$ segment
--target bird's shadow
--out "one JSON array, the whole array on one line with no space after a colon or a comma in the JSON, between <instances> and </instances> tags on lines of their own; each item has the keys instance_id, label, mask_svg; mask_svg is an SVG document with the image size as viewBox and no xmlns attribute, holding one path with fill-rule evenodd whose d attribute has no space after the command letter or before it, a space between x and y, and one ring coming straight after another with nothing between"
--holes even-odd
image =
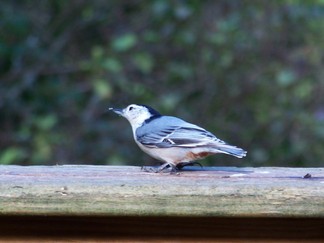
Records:
<instances>
[{"instance_id":1,"label":"bird's shadow","mask_svg":"<svg viewBox=\"0 0 324 243\"><path fill-rule=\"evenodd\" d=\"M222 172L239 173L246 174L253 173L254 171L250 169L243 168L237 167L218 167L202 166L204 167L196 166L186 166L179 170L179 172L200 172L204 171L213 172Z\"/></svg>"},{"instance_id":2,"label":"bird's shadow","mask_svg":"<svg viewBox=\"0 0 324 243\"><path fill-rule=\"evenodd\" d=\"M182 172L190 173L201 172L215 172L232 173L249 174L254 172L251 168L247 169L248 168L232 167L225 167L227 166L220 167L200 166L185 166L175 172L177 172L181 173ZM152 170L150 171L154 171L158 169L160 167L158 166L144 166L140 169L143 170L148 169L147 171L147 173L151 167ZM159 172L166 173L170 173L170 172L169 168Z\"/></svg>"}]
</instances>

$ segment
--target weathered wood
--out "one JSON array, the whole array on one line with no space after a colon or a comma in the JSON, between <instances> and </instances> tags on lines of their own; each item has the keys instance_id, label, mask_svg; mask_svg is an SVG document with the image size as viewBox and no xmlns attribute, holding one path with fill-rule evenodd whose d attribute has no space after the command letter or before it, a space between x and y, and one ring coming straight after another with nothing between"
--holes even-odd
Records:
<instances>
[{"instance_id":1,"label":"weathered wood","mask_svg":"<svg viewBox=\"0 0 324 243\"><path fill-rule=\"evenodd\" d=\"M144 216L148 215L163 216L263 216L293 217L297 216L310 217L324 217L324 168L247 168L225 167L206 167L202 169L198 167L192 167L178 174L163 173L159 174L142 172L140 167L130 166L81 166L66 165L62 166L0 166L0 215L65 215L76 216L89 215L114 216Z\"/></svg>"}]
</instances>

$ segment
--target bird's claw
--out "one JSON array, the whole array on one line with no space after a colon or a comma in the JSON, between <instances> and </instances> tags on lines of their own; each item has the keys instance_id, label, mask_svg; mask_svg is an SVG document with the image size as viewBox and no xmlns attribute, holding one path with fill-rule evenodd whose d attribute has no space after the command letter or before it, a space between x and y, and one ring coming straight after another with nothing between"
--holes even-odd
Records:
<instances>
[{"instance_id":1,"label":"bird's claw","mask_svg":"<svg viewBox=\"0 0 324 243\"><path fill-rule=\"evenodd\" d=\"M191 166L198 165L202 168L203 168L202 164L196 161L192 161L194 162L182 162L177 164L176 167L179 171L180 170L186 166Z\"/></svg>"},{"instance_id":2,"label":"bird's claw","mask_svg":"<svg viewBox=\"0 0 324 243\"><path fill-rule=\"evenodd\" d=\"M170 172L170 174L174 174L178 173L178 168L172 164L168 163L165 163L158 167L143 166L141 169L141 171L153 173Z\"/></svg>"}]
</instances>

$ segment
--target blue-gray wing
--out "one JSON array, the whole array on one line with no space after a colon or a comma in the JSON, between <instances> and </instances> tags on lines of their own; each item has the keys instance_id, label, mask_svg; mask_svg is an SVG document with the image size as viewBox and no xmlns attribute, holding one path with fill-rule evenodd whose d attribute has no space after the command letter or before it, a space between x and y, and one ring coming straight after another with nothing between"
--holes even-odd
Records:
<instances>
[{"instance_id":1,"label":"blue-gray wing","mask_svg":"<svg viewBox=\"0 0 324 243\"><path fill-rule=\"evenodd\" d=\"M153 121L143 127L138 129L136 133L137 141L144 145L148 147L156 147L160 148L175 147L196 147L203 146L207 144L216 142L222 144L226 144L222 140L218 139L211 133L200 127L193 124L188 123L180 119L171 117L165 117L157 121Z\"/></svg>"}]
</instances>

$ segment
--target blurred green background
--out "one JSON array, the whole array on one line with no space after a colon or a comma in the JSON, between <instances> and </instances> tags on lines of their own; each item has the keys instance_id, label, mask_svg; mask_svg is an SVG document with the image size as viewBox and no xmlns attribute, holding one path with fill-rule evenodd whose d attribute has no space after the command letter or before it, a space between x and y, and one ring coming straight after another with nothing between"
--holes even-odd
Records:
<instances>
[{"instance_id":1,"label":"blurred green background","mask_svg":"<svg viewBox=\"0 0 324 243\"><path fill-rule=\"evenodd\" d=\"M266 166L324 166L324 1L254 1L234 0L230 1L164 0L141 1L137 0L119 1L48 0L38 1L5 0L0 3L0 164L44 165L65 164L115 164L140 165L157 163L138 149L133 140L130 126L126 120L107 111L108 107L123 107L131 103L140 103L150 105L164 114L175 115L206 128L228 143L242 147L248 151L248 156L242 160L224 155L212 156L201 162L205 165Z\"/></svg>"}]
</instances>

